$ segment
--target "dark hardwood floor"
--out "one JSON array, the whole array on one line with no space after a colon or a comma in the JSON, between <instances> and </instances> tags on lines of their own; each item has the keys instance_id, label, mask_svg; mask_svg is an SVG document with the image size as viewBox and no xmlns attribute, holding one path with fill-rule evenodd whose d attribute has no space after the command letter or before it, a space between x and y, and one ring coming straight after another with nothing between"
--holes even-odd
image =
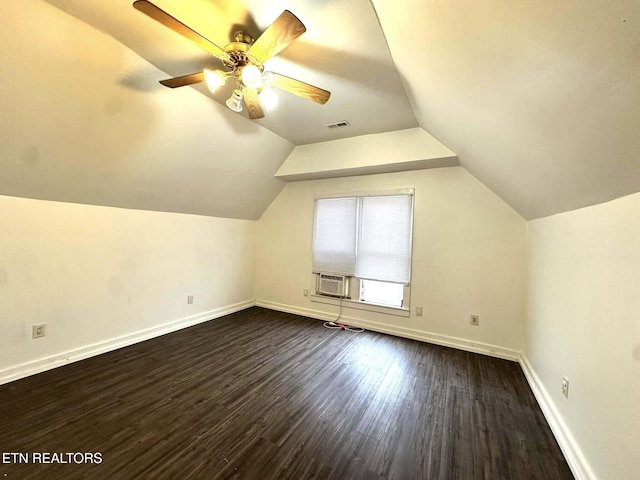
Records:
<instances>
[{"instance_id":1,"label":"dark hardwood floor","mask_svg":"<svg viewBox=\"0 0 640 480\"><path fill-rule=\"evenodd\" d=\"M371 332L354 333L323 328L322 322L254 307L216 320L1 386L0 391L0 453L61 452L101 452L101 464L0 464L0 478L27 479L314 479L569 479L573 478L517 363Z\"/></svg>"}]
</instances>

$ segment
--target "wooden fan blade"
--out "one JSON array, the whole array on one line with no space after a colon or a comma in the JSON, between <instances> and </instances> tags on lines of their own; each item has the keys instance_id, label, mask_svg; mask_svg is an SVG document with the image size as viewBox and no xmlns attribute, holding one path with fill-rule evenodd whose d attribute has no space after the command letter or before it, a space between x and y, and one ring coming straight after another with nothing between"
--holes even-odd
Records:
<instances>
[{"instance_id":1,"label":"wooden fan blade","mask_svg":"<svg viewBox=\"0 0 640 480\"><path fill-rule=\"evenodd\" d=\"M221 60L226 61L230 61L230 56L221 48L164 11L147 0L137 0L133 2L133 7L184 37L194 42L202 48Z\"/></svg>"},{"instance_id":2,"label":"wooden fan blade","mask_svg":"<svg viewBox=\"0 0 640 480\"><path fill-rule=\"evenodd\" d=\"M305 32L306 28L298 18L288 10L285 10L262 34L254 43L250 48L249 52L258 62L262 63L276 55L290 44L294 40Z\"/></svg>"},{"instance_id":3,"label":"wooden fan blade","mask_svg":"<svg viewBox=\"0 0 640 480\"><path fill-rule=\"evenodd\" d=\"M320 104L324 104L329 100L331 93L323 89L289 77L273 72L267 72L265 75L272 86L293 94L313 101Z\"/></svg>"},{"instance_id":4,"label":"wooden fan blade","mask_svg":"<svg viewBox=\"0 0 640 480\"><path fill-rule=\"evenodd\" d=\"M172 78L160 81L161 84L167 87L171 88L175 88L189 85L202 82L204 81L204 74L205 73L201 72L191 74Z\"/></svg>"},{"instance_id":5,"label":"wooden fan blade","mask_svg":"<svg viewBox=\"0 0 640 480\"><path fill-rule=\"evenodd\" d=\"M263 108L256 89L249 88L245 88L243 92L243 96L244 100L247 110L250 119L258 119L264 117L264 113Z\"/></svg>"}]
</instances>

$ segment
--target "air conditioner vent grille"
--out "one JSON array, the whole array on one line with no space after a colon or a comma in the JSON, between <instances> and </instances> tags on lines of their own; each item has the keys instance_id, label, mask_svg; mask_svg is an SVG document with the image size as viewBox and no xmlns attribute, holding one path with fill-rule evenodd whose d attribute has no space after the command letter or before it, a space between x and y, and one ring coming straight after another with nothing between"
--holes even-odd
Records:
<instances>
[{"instance_id":1,"label":"air conditioner vent grille","mask_svg":"<svg viewBox=\"0 0 640 480\"><path fill-rule=\"evenodd\" d=\"M326 126L326 127L331 129L347 127L351 125L350 124L348 121L341 121L337 122L324 125Z\"/></svg>"},{"instance_id":2,"label":"air conditioner vent grille","mask_svg":"<svg viewBox=\"0 0 640 480\"><path fill-rule=\"evenodd\" d=\"M348 282L346 276L341 276L324 274L320 274L318 279L317 294L338 297L348 297Z\"/></svg>"}]
</instances>

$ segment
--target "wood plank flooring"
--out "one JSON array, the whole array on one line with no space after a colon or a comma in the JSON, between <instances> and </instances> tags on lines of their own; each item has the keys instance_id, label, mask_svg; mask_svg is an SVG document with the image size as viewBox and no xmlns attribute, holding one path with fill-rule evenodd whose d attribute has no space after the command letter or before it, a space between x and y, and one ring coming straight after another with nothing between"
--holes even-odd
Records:
<instances>
[{"instance_id":1,"label":"wood plank flooring","mask_svg":"<svg viewBox=\"0 0 640 480\"><path fill-rule=\"evenodd\" d=\"M101 452L102 464L68 464L0 463L0 479L209 479L334 479L338 480L427 479L569 479L573 478L517 363L371 332L357 333L327 329L318 321L255 307L229 316L21 380L0 387L0 454L16 452Z\"/></svg>"}]
</instances>

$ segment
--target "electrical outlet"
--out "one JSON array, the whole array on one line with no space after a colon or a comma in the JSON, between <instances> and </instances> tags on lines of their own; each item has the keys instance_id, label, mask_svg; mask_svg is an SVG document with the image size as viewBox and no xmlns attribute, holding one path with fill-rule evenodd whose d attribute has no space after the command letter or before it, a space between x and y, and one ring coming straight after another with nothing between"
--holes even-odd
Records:
<instances>
[{"instance_id":1,"label":"electrical outlet","mask_svg":"<svg viewBox=\"0 0 640 480\"><path fill-rule=\"evenodd\" d=\"M303 288L303 295L306 297L310 296L309 295L309 289L305 288L304 290Z\"/></svg>"},{"instance_id":2,"label":"electrical outlet","mask_svg":"<svg viewBox=\"0 0 640 480\"><path fill-rule=\"evenodd\" d=\"M416 316L422 316L423 314L423 307L416 307L415 312Z\"/></svg>"},{"instance_id":3,"label":"electrical outlet","mask_svg":"<svg viewBox=\"0 0 640 480\"><path fill-rule=\"evenodd\" d=\"M32 338L40 338L45 336L46 332L46 324L34 324L32 327Z\"/></svg>"},{"instance_id":4,"label":"electrical outlet","mask_svg":"<svg viewBox=\"0 0 640 480\"><path fill-rule=\"evenodd\" d=\"M470 318L470 324L474 326L479 326L479 315L471 315Z\"/></svg>"},{"instance_id":5,"label":"electrical outlet","mask_svg":"<svg viewBox=\"0 0 640 480\"><path fill-rule=\"evenodd\" d=\"M569 392L569 380L565 377L563 377L562 382L562 394L567 398L568 398Z\"/></svg>"},{"instance_id":6,"label":"electrical outlet","mask_svg":"<svg viewBox=\"0 0 640 480\"><path fill-rule=\"evenodd\" d=\"M193 294L189 294L188 296L187 294L187 304L193 304L194 302L194 296Z\"/></svg>"}]
</instances>

